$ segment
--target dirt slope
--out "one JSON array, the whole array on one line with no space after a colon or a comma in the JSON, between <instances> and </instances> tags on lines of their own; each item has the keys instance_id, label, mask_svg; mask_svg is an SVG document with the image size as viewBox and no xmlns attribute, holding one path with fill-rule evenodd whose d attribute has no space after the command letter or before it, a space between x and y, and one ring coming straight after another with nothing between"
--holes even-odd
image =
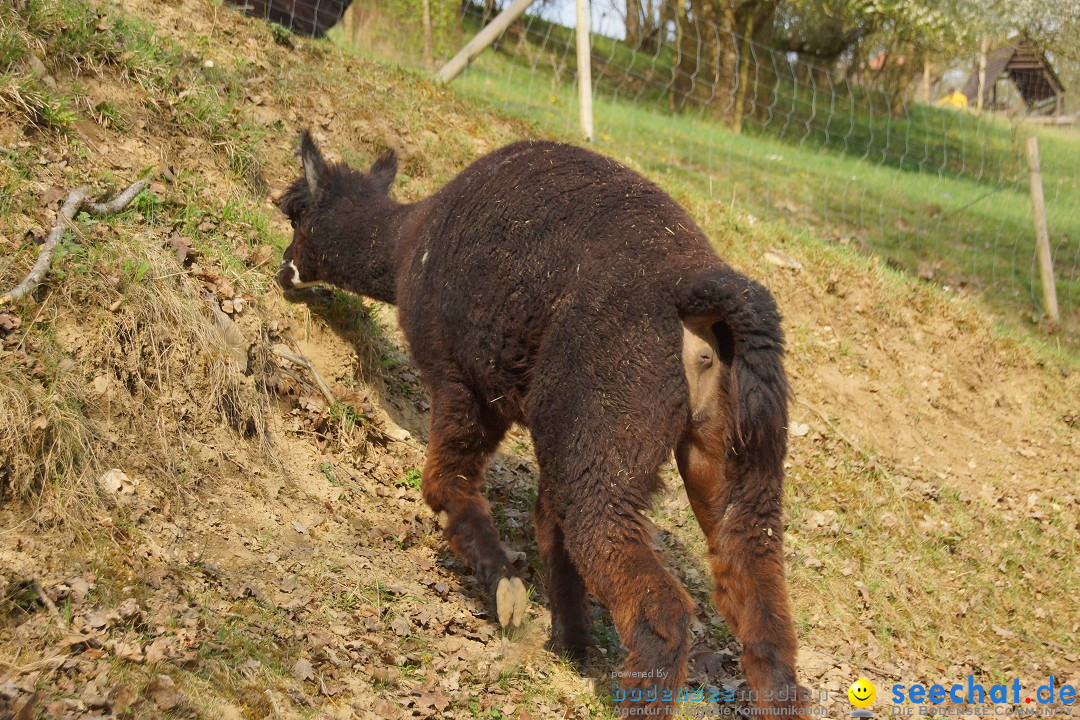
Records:
<instances>
[{"instance_id":1,"label":"dirt slope","mask_svg":"<svg viewBox=\"0 0 1080 720\"><path fill-rule=\"evenodd\" d=\"M536 472L526 433L510 436L489 471L489 494L506 541L536 592L525 630L510 639L497 632L474 579L446 549L416 487L423 460L427 403L388 308L337 293L286 304L270 278L289 230L267 198L296 174L295 137L306 126L349 161L369 162L388 144L405 158L396 194L409 200L428 193L477 156L530 130L405 73L318 43L300 42L203 0L44 1L2 18L28 53L0 87L3 204L0 285L11 286L27 271L66 191L83 182L106 194L146 170L153 190L119 218L78 221L38 299L7 309L0 355L0 717L410 717L604 717L610 713L610 676L624 653L604 611L596 609L597 647L583 676L543 650L550 622L529 517ZM988 683L1017 676L1032 690L1051 676L1080 685L1078 646L1078 376L1073 361L997 337L969 305L913 283L845 250L822 245L788 228L749 223L693 196L678 195L715 238L720 252L773 288L785 313L795 394L789 467L789 563L804 677L835 716L850 710L839 692L861 673L878 683L960 682L970 673ZM653 513L662 547L700 605L691 670L694 683L736 684L738 648L709 604L701 538L672 470L672 480ZM775 245L801 260L799 273L768 263L762 253ZM329 405L310 370L283 355L308 357L335 397ZM56 119L31 90L70 114Z\"/></svg>"}]
</instances>

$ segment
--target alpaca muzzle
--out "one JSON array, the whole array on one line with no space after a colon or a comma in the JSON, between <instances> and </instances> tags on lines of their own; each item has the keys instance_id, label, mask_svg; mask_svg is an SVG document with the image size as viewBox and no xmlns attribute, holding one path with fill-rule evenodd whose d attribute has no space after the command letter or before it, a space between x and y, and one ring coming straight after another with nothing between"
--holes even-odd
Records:
<instances>
[{"instance_id":1,"label":"alpaca muzzle","mask_svg":"<svg viewBox=\"0 0 1080 720\"><path fill-rule=\"evenodd\" d=\"M302 282L299 270L291 259L283 261L277 277L277 280L280 286L286 290L301 289L311 287L320 283L316 282Z\"/></svg>"}]
</instances>

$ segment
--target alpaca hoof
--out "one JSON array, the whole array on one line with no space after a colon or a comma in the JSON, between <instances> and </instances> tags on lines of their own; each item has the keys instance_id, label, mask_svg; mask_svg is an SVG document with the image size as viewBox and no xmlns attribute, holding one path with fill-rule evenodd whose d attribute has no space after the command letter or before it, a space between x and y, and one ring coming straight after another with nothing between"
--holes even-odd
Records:
<instances>
[{"instance_id":1,"label":"alpaca hoof","mask_svg":"<svg viewBox=\"0 0 1080 720\"><path fill-rule=\"evenodd\" d=\"M512 627L516 628L521 626L527 602L527 592L524 584L521 579L516 577L508 578L499 579L496 591L496 606L499 623L504 629Z\"/></svg>"}]
</instances>

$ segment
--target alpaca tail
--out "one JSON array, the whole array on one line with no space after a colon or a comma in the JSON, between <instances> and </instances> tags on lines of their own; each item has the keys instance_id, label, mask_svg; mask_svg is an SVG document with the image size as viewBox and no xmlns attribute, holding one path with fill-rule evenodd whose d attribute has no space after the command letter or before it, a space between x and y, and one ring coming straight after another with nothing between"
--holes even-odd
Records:
<instances>
[{"instance_id":1,"label":"alpaca tail","mask_svg":"<svg viewBox=\"0 0 1080 720\"><path fill-rule=\"evenodd\" d=\"M726 328L732 345L729 397L735 406L729 416L733 421L731 440L736 455L768 472L781 475L783 458L786 451L788 386L782 363L784 343L777 306L770 292L763 286L727 268L710 268L680 282L676 305L682 315L713 320Z\"/></svg>"}]
</instances>

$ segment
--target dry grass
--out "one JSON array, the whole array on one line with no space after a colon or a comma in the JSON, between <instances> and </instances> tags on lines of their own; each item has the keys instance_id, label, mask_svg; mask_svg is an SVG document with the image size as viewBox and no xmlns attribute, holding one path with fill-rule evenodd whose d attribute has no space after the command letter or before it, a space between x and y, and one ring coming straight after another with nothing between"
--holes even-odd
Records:
<instances>
[{"instance_id":1,"label":"dry grass","mask_svg":"<svg viewBox=\"0 0 1080 720\"><path fill-rule=\"evenodd\" d=\"M31 346L28 359L38 370L11 362L0 366L6 376L2 386L11 401L3 403L1 437L9 449L7 493L22 501L50 498L56 512L70 513L74 496L89 502L95 494L91 479L104 470L104 456L114 463L126 455L157 477L173 479L173 491L191 491L210 471L199 463L192 446L205 428L223 423L240 436L267 443L265 416L269 400L261 388L262 376L247 373L247 339L240 337L241 347L234 347L211 309L216 298L180 266L159 235L138 231L139 224L130 218L112 225L106 222L76 225L76 234L64 240L46 299L23 328L18 344ZM116 428L103 436L97 420L124 418L123 439L116 437ZM10 357L17 361L23 348L15 346ZM14 274L12 267L0 280L7 283Z\"/></svg>"},{"instance_id":2,"label":"dry grass","mask_svg":"<svg viewBox=\"0 0 1080 720\"><path fill-rule=\"evenodd\" d=\"M134 423L130 431L137 437L155 437L154 465L166 477L182 478L184 459L190 455L191 432L222 421L243 437L265 438L266 397L255 389L258 378L247 374L247 338L231 339L211 310L217 299L180 268L174 256L161 245L161 239L126 233L106 240L98 257L88 258L86 283L66 281L60 290L73 308L99 308L91 335L85 339L88 356L100 358L99 375L119 389L108 395L108 402L119 402ZM156 409L155 413L140 412L148 406Z\"/></svg>"},{"instance_id":3,"label":"dry grass","mask_svg":"<svg viewBox=\"0 0 1080 720\"><path fill-rule=\"evenodd\" d=\"M93 491L86 469L94 464L95 452L93 424L84 413L85 384L74 373L61 369L55 346L49 348L34 361L24 360L19 347L5 353L0 365L0 501L13 497L33 506L48 498L51 505L77 509ZM44 383L29 374L36 371L50 376Z\"/></svg>"}]
</instances>

